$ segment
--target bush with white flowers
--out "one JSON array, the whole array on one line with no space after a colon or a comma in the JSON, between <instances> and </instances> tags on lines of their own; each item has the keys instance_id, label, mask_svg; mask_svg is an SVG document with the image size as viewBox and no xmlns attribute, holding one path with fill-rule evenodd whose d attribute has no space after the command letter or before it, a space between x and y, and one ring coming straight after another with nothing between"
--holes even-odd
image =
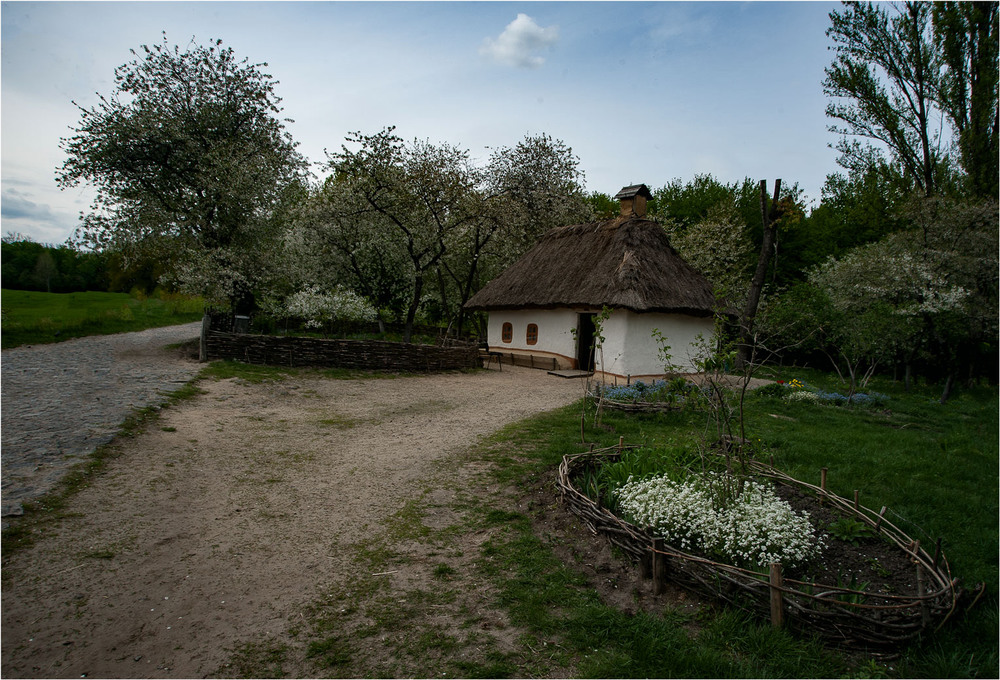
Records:
<instances>
[{"instance_id":1,"label":"bush with white flowers","mask_svg":"<svg viewBox=\"0 0 1000 680\"><path fill-rule=\"evenodd\" d=\"M349 321L374 321L377 317L377 311L366 299L347 289L339 287L330 292L314 285L290 295L284 302L284 313L289 317L303 319L307 328L321 328L325 322L334 320Z\"/></svg>"},{"instance_id":2,"label":"bush with white flowers","mask_svg":"<svg viewBox=\"0 0 1000 680\"><path fill-rule=\"evenodd\" d=\"M786 502L778 498L770 486L751 480L746 480L737 494L719 493L719 489L730 481L719 475L710 474L678 483L663 475L640 480L631 479L615 492L620 508L639 525L650 529L676 547L686 550L697 550L720 557L734 564L752 567L778 562L787 567L800 565L817 556L822 548L822 541L811 524L807 513L796 514Z\"/></svg>"}]
</instances>

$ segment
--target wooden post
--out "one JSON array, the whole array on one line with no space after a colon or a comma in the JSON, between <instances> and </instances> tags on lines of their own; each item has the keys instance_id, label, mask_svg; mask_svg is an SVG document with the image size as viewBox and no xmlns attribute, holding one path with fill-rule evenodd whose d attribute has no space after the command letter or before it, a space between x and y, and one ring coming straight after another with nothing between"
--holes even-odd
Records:
<instances>
[{"instance_id":1,"label":"wooden post","mask_svg":"<svg viewBox=\"0 0 1000 680\"><path fill-rule=\"evenodd\" d=\"M648 579L652 578L652 553L643 556L639 561L639 571L640 579Z\"/></svg>"},{"instance_id":2,"label":"wooden post","mask_svg":"<svg viewBox=\"0 0 1000 680\"><path fill-rule=\"evenodd\" d=\"M783 627L783 597L781 589L783 584L782 571L780 563L772 562L770 565L769 577L770 587L770 607L772 627L777 628Z\"/></svg>"},{"instance_id":3,"label":"wooden post","mask_svg":"<svg viewBox=\"0 0 1000 680\"><path fill-rule=\"evenodd\" d=\"M828 468L824 466L821 470L821 489L825 495L827 491L827 478Z\"/></svg>"},{"instance_id":4,"label":"wooden post","mask_svg":"<svg viewBox=\"0 0 1000 680\"><path fill-rule=\"evenodd\" d=\"M921 618L922 626L926 628L930 625L930 614L927 603L925 599L925 582L923 570L921 565L918 561L916 565L917 573L917 583L918 597L920 601Z\"/></svg>"},{"instance_id":5,"label":"wooden post","mask_svg":"<svg viewBox=\"0 0 1000 680\"><path fill-rule=\"evenodd\" d=\"M882 506L881 511L880 509L878 520L877 520L875 529L878 534L881 530L881 524L885 513L887 509L887 506Z\"/></svg>"},{"instance_id":6,"label":"wooden post","mask_svg":"<svg viewBox=\"0 0 1000 680\"><path fill-rule=\"evenodd\" d=\"M208 346L207 348L208 335L211 323L211 318L207 313L203 315L199 349L199 362L203 363L208 361Z\"/></svg>"},{"instance_id":7,"label":"wooden post","mask_svg":"<svg viewBox=\"0 0 1000 680\"><path fill-rule=\"evenodd\" d=\"M623 453L624 443L624 437L620 436L618 447L618 452L620 456Z\"/></svg>"},{"instance_id":8,"label":"wooden post","mask_svg":"<svg viewBox=\"0 0 1000 680\"><path fill-rule=\"evenodd\" d=\"M853 506L855 511L859 511L859 490L855 489L857 490L854 490L854 504Z\"/></svg>"},{"instance_id":9,"label":"wooden post","mask_svg":"<svg viewBox=\"0 0 1000 680\"><path fill-rule=\"evenodd\" d=\"M654 595L661 595L665 590L667 571L665 557L661 552L664 546L663 539L659 538L653 539L652 562L653 589Z\"/></svg>"},{"instance_id":10,"label":"wooden post","mask_svg":"<svg viewBox=\"0 0 1000 680\"><path fill-rule=\"evenodd\" d=\"M936 546L933 561L933 568L936 570L938 566L938 562L941 554L941 546L942 540L940 537L937 539Z\"/></svg>"}]
</instances>

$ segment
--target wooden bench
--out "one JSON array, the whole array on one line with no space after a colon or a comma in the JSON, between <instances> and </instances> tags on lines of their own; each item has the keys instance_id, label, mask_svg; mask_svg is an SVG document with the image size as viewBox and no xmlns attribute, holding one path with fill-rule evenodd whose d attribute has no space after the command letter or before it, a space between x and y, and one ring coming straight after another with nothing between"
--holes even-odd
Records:
<instances>
[{"instance_id":1,"label":"wooden bench","mask_svg":"<svg viewBox=\"0 0 1000 680\"><path fill-rule=\"evenodd\" d=\"M502 353L498 351L490 350L488 344L482 343L479 347L479 353L483 368L489 368L490 363L495 359L496 360L500 371L502 371Z\"/></svg>"}]
</instances>

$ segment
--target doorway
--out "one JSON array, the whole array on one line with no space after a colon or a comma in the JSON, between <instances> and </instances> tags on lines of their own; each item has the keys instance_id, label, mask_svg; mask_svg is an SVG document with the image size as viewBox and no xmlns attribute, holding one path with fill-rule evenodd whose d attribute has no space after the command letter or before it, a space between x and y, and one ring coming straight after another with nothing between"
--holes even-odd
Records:
<instances>
[{"instance_id":1,"label":"doorway","mask_svg":"<svg viewBox=\"0 0 1000 680\"><path fill-rule=\"evenodd\" d=\"M594 367L595 345L594 339L595 331L594 314L588 313L578 313L577 336L577 354L578 370L593 371Z\"/></svg>"}]
</instances>

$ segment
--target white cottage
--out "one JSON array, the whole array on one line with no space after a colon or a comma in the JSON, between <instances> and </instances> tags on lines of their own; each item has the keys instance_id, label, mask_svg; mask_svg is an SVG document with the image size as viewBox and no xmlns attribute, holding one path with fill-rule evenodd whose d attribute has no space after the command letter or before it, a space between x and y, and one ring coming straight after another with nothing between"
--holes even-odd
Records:
<instances>
[{"instance_id":1,"label":"white cottage","mask_svg":"<svg viewBox=\"0 0 1000 680\"><path fill-rule=\"evenodd\" d=\"M652 197L646 185L626 186L615 198L621 200L622 214L613 220L556 228L546 233L531 250L469 300L465 307L489 312L488 341L491 350L526 359L539 367L592 370L613 379L648 380L665 375L654 330L665 336L674 363L684 372L694 372L695 343L699 335L709 339L714 331L713 313L717 303L710 283L674 251L662 226L646 218L646 200ZM594 353L595 319L606 306L612 312L602 326L603 346Z\"/></svg>"}]
</instances>

